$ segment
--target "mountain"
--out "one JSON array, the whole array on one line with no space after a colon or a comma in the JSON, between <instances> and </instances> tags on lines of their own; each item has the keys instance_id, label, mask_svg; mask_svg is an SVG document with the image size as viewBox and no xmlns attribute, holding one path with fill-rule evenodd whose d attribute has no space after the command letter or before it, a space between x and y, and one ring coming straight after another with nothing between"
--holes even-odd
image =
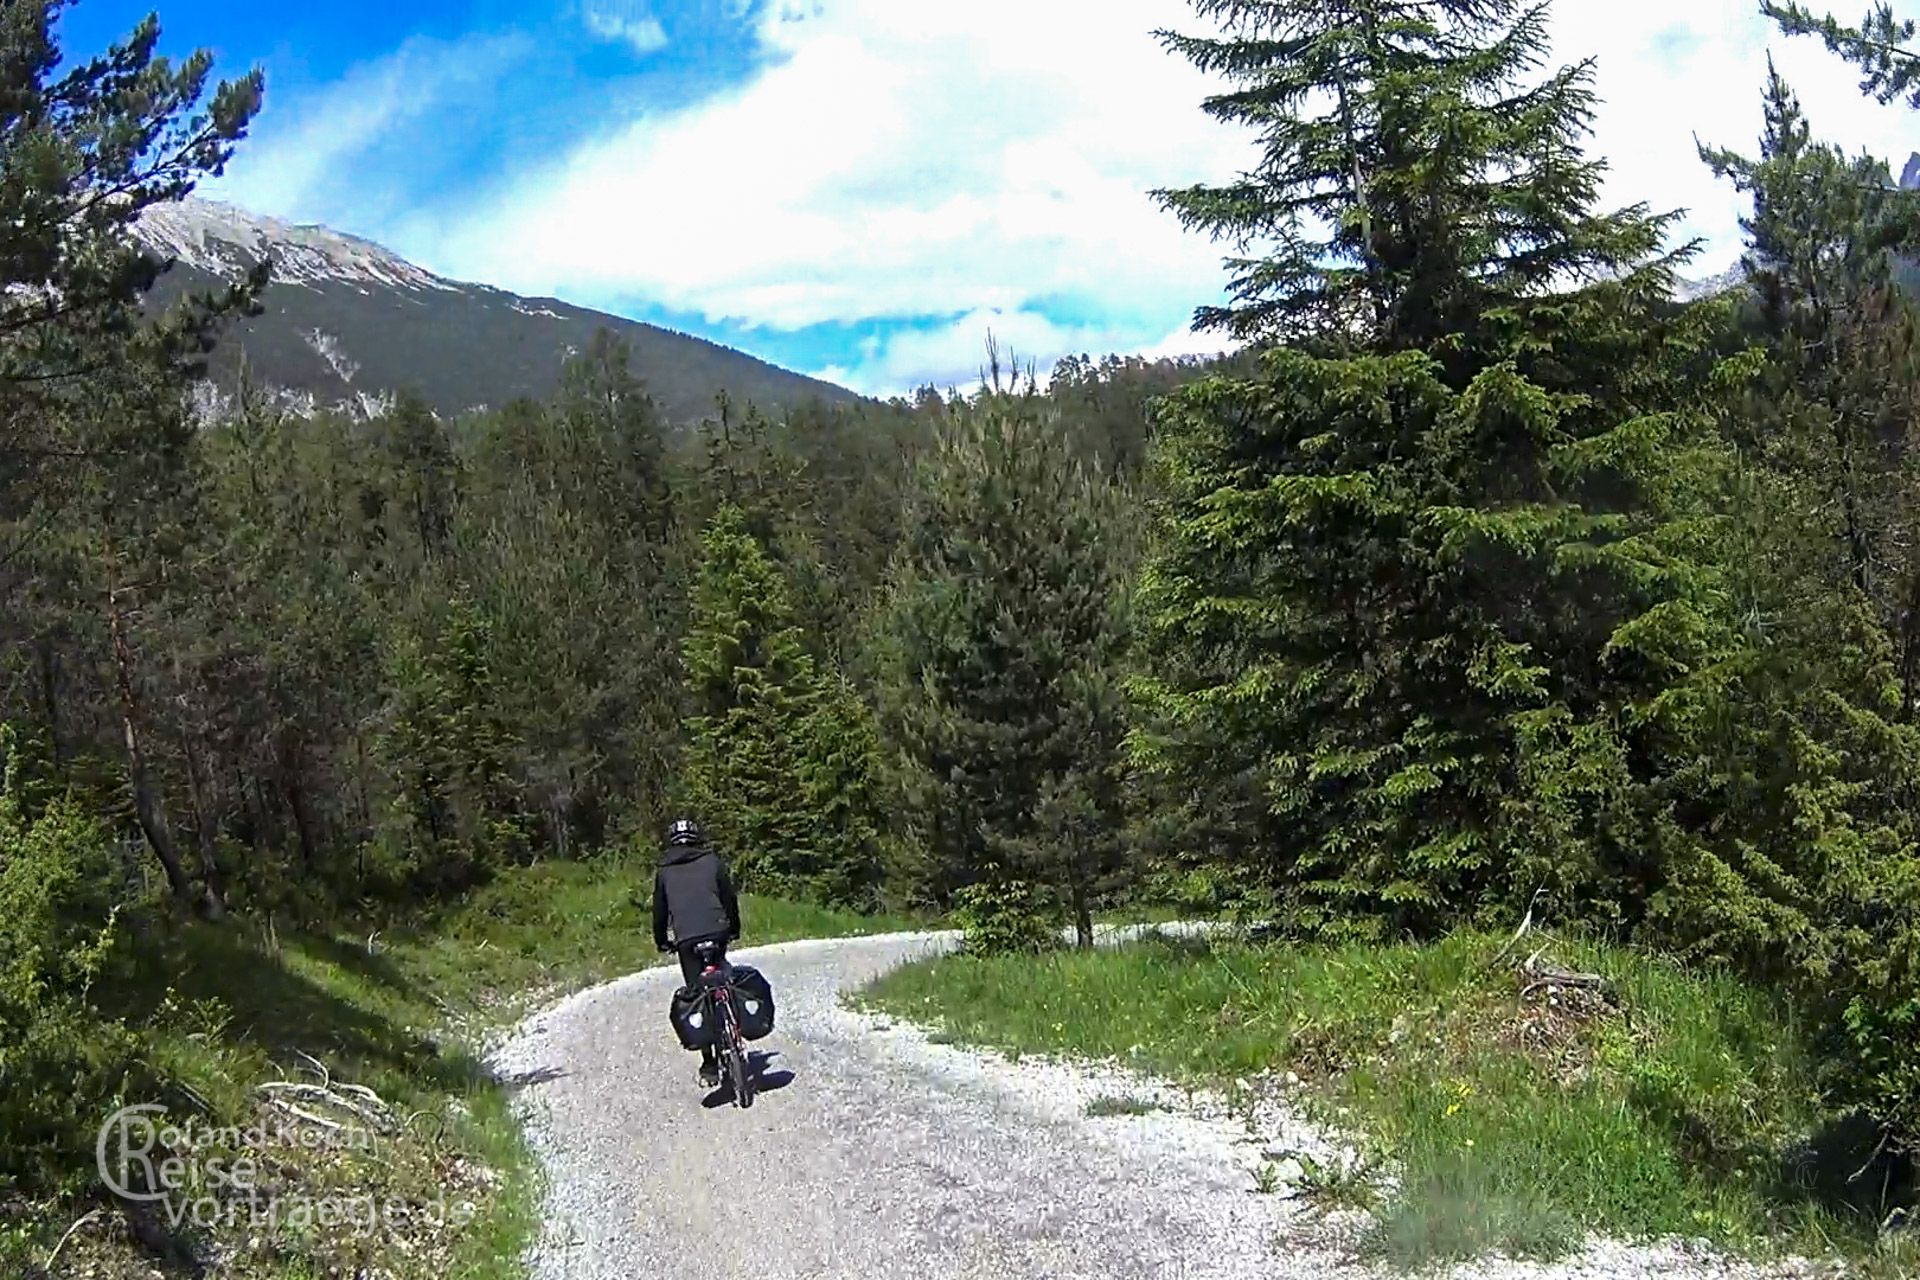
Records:
<instances>
[{"instance_id":1,"label":"mountain","mask_svg":"<svg viewBox=\"0 0 1920 1280\"><path fill-rule=\"evenodd\" d=\"M1745 280L1745 269L1737 264L1731 268L1710 278L1699 280L1680 279L1674 284L1673 297L1680 302L1691 302L1725 293L1743 284Z\"/></svg>"},{"instance_id":2,"label":"mountain","mask_svg":"<svg viewBox=\"0 0 1920 1280\"><path fill-rule=\"evenodd\" d=\"M712 411L717 392L774 412L817 398L834 404L859 399L844 388L795 374L716 343L547 298L532 299L435 275L368 241L320 228L259 217L229 205L194 198L144 211L134 233L149 251L176 262L154 293L157 304L240 277L265 258L273 262L273 281L264 293L264 314L228 329L210 365L213 399L232 391L243 356L255 379L298 410L337 409L356 414L374 413L402 389L416 391L443 415L551 394L566 356L586 348L598 329L610 329L630 345L635 369L670 422L694 422Z\"/></svg>"}]
</instances>

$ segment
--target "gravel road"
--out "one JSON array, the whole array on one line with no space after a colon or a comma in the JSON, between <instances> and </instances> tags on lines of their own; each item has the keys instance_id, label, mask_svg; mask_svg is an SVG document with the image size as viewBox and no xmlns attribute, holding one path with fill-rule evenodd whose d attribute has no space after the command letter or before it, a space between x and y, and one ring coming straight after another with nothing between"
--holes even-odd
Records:
<instances>
[{"instance_id":1,"label":"gravel road","mask_svg":"<svg viewBox=\"0 0 1920 1280\"><path fill-rule=\"evenodd\" d=\"M1349 1261L1343 1225L1316 1218L1284 1195L1254 1194L1253 1172L1278 1150L1333 1155L1336 1143L1272 1102L1250 1117L1110 1067L1014 1062L930 1042L922 1032L843 1009L840 995L894 966L951 947L954 936L922 934L794 943L739 951L735 958L760 967L775 984L780 1026L764 1041L763 1092L745 1112L696 1082L697 1057L679 1049L664 1014L678 969L653 969L577 995L526 1022L493 1056L493 1069L516 1089L516 1105L547 1176L545 1231L529 1259L534 1280L622 1280L689 1273L705 1280L798 1280L820 1277L932 1280L1189 1280L1337 1280L1369 1274ZM1456 1274L1502 1280L1760 1276L1678 1245L1646 1249L1599 1244L1555 1267L1483 1262ZM1086 1105L1101 1097L1154 1100L1166 1110L1091 1119Z\"/></svg>"}]
</instances>

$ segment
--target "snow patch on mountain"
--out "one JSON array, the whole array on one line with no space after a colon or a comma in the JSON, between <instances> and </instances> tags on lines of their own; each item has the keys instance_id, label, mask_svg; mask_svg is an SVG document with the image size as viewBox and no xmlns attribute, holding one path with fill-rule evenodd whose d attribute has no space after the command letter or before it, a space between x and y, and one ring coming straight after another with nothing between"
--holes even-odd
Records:
<instances>
[{"instance_id":1,"label":"snow patch on mountain","mask_svg":"<svg viewBox=\"0 0 1920 1280\"><path fill-rule=\"evenodd\" d=\"M368 284L419 291L462 292L462 286L430 273L374 243L317 226L295 224L253 214L220 202L193 197L144 209L135 225L135 236L152 252L226 279L236 279L264 259L272 260L274 282L309 286L335 281L363 287Z\"/></svg>"},{"instance_id":2,"label":"snow patch on mountain","mask_svg":"<svg viewBox=\"0 0 1920 1280\"><path fill-rule=\"evenodd\" d=\"M1674 289L1674 295L1678 301L1687 302L1719 296L1744 285L1746 280L1745 269L1740 265L1736 265L1728 270L1705 280L1678 280Z\"/></svg>"},{"instance_id":3,"label":"snow patch on mountain","mask_svg":"<svg viewBox=\"0 0 1920 1280\"><path fill-rule=\"evenodd\" d=\"M318 328L314 328L303 335L308 345L327 362L332 371L345 383L351 383L361 366L349 357L343 349L339 338Z\"/></svg>"}]
</instances>

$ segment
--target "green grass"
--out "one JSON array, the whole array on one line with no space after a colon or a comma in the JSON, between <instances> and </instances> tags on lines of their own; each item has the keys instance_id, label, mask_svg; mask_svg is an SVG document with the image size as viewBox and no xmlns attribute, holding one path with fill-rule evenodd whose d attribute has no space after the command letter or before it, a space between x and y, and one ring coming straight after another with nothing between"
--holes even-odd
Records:
<instances>
[{"instance_id":1,"label":"green grass","mask_svg":"<svg viewBox=\"0 0 1920 1280\"><path fill-rule=\"evenodd\" d=\"M519 871L474 893L424 929L373 940L402 978L427 989L465 1015L507 1022L544 997L601 982L663 961L653 946L647 899L651 889L652 865L611 858L593 862L551 862ZM814 937L883 933L927 927L925 922L897 916L866 916L819 906L750 896L743 897L744 947Z\"/></svg>"},{"instance_id":2,"label":"green grass","mask_svg":"<svg viewBox=\"0 0 1920 1280\"><path fill-rule=\"evenodd\" d=\"M537 1225L538 1176L510 1112L510 1089L488 1078L479 1058L482 1040L538 1005L579 988L665 960L653 949L649 911L650 867L608 860L589 863L553 863L508 873L415 930L286 933L258 920L148 928L138 942L134 976L98 993L105 1005L144 1032L145 1059L122 1101L165 1101L173 1117L202 1113L210 1124L248 1123L261 1114L257 1085L270 1080L314 1079L307 1056L324 1064L334 1082L370 1087L406 1124L365 1158L311 1159L297 1153L283 1176L305 1197L367 1193L426 1206L442 1190L475 1206L470 1224L410 1233L405 1251L390 1238L293 1225L262 1233L185 1233L184 1241L230 1253L219 1274L237 1280L281 1280L375 1270L398 1280L502 1280L522 1274L518 1260ZM75 1197L51 1202L0 1201L0 1274L36 1276L68 1225L95 1207L107 1209L70 1238L59 1256L60 1272L127 1279L192 1274L184 1264L169 1266L135 1243L124 1219L104 1198ZM915 928L913 922L749 897L742 904L747 944Z\"/></svg>"},{"instance_id":3,"label":"green grass","mask_svg":"<svg viewBox=\"0 0 1920 1280\"><path fill-rule=\"evenodd\" d=\"M1615 985L1620 1007L1523 1000L1511 957L1493 964L1502 940L1467 934L1427 947L1255 948L1163 939L1119 950L1002 960L957 956L918 964L884 977L864 998L894 1015L937 1025L948 1037L1014 1052L1119 1058L1187 1083L1222 1086L1267 1072L1294 1072L1311 1111L1352 1131L1401 1177L1400 1193L1378 1210L1369 1243L1375 1254L1407 1266L1501 1251L1524 1256L1555 1256L1590 1229L1625 1238L1704 1237L1745 1252L1792 1248L1860 1254L1883 1207L1823 1202L1812 1169L1858 1167L1865 1155L1854 1136L1811 1150L1793 1175L1786 1155L1820 1124L1813 1056L1803 1035L1778 1001L1728 978L1692 973L1638 953L1576 943L1555 948L1562 966L1605 974Z\"/></svg>"}]
</instances>

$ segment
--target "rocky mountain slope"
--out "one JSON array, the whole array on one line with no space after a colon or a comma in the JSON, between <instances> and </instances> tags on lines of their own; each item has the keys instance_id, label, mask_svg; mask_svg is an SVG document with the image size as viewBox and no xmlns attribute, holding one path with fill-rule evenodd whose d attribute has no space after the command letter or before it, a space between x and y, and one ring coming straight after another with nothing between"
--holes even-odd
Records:
<instances>
[{"instance_id":1,"label":"rocky mountain slope","mask_svg":"<svg viewBox=\"0 0 1920 1280\"><path fill-rule=\"evenodd\" d=\"M158 303L241 276L265 257L275 266L262 315L235 326L217 352L210 372L216 392L232 390L243 357L256 380L298 408L370 413L405 388L417 392L445 414L551 393L567 354L585 349L598 329L609 328L630 343L635 368L670 421L694 421L712 411L717 392L776 411L816 398L839 403L857 398L848 390L789 372L712 342L551 299L530 299L492 288L443 279L366 240L256 216L229 205L196 198L146 211L135 233L152 253L177 262L156 291Z\"/></svg>"}]
</instances>

